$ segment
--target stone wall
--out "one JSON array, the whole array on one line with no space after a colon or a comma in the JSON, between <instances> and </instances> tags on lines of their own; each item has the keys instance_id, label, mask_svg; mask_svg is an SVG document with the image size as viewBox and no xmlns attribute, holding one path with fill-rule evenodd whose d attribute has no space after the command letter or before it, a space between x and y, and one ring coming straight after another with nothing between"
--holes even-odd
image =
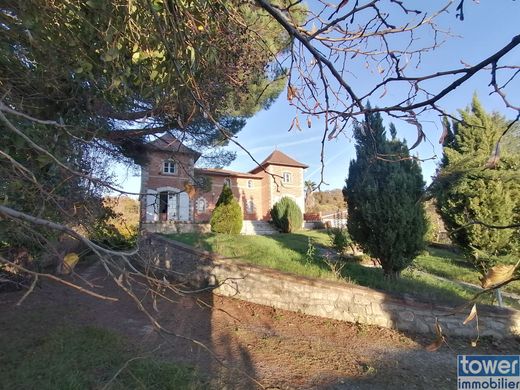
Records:
<instances>
[{"instance_id":1,"label":"stone wall","mask_svg":"<svg viewBox=\"0 0 520 390\"><path fill-rule=\"evenodd\" d=\"M177 221L166 221L162 222L154 222L150 223L142 222L141 225L141 230L151 233L171 234L182 233L207 233L211 232L211 228L210 224L198 223L183 222Z\"/></svg>"},{"instance_id":2,"label":"stone wall","mask_svg":"<svg viewBox=\"0 0 520 390\"><path fill-rule=\"evenodd\" d=\"M327 318L374 325L401 330L434 334L435 320L437 318L446 335L476 336L475 321L465 326L461 324L469 312L469 308L465 308L458 313L455 307L419 302L411 298L397 296L344 282L307 278L257 266L247 264L206 252L200 251L186 245L172 241L158 235L149 235L143 238L141 245L148 252L150 265L166 273L173 270L176 276L199 287L213 286L215 294L236 298L255 303ZM478 305L480 336L490 335L498 338L511 335L520 335L520 311Z\"/></svg>"}]
</instances>

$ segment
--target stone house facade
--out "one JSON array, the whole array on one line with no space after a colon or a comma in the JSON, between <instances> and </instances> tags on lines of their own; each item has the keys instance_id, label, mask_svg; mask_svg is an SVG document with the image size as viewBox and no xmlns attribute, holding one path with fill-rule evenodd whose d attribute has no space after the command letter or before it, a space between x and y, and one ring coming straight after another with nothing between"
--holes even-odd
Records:
<instances>
[{"instance_id":1,"label":"stone house facade","mask_svg":"<svg viewBox=\"0 0 520 390\"><path fill-rule=\"evenodd\" d=\"M271 207L284 196L292 197L305 213L304 190L304 171L308 166L297 161L278 150L273 151L261 164L248 172L238 172L222 169L194 168L201 154L189 148L172 136L166 135L146 145L147 163L141 166L141 225L146 228L149 224L194 223L203 223L209 221L213 210L224 185L228 185L242 208L244 220L269 220Z\"/></svg>"}]
</instances>

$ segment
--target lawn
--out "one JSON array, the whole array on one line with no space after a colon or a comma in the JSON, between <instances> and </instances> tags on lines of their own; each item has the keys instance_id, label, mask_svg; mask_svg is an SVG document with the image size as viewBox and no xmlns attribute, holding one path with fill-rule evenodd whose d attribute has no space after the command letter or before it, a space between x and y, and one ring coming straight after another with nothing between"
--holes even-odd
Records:
<instances>
[{"instance_id":1,"label":"lawn","mask_svg":"<svg viewBox=\"0 0 520 390\"><path fill-rule=\"evenodd\" d=\"M330 238L324 231L302 231L294 234L278 234L267 236L242 236L211 234L173 234L168 237L193 246L220 254L226 257L239 259L250 263L304 276L331 279L338 279L322 258L323 248L330 248ZM342 270L340 279L353 283L390 292L413 295L427 301L461 302L472 298L478 290L448 281L440 280L431 275L437 275L453 280L464 280L478 285L478 273L465 265L462 258L448 251L433 248L429 248L428 252L416 259L415 266L404 271L398 281L388 281L384 279L381 268L368 268L353 262L347 262ZM486 303L492 303L494 299L489 293L481 300ZM506 298L505 303L519 308L518 302Z\"/></svg>"},{"instance_id":2,"label":"lawn","mask_svg":"<svg viewBox=\"0 0 520 390\"><path fill-rule=\"evenodd\" d=\"M329 239L327 233L316 231L303 231L293 234L278 234L267 236L241 236L221 234L203 234L189 233L168 235L168 237L195 247L217 253L226 257L240 259L250 263L304 276L322 278L333 278L334 276L326 266L319 261L316 245L327 246ZM309 248L315 248L315 253L308 253Z\"/></svg>"},{"instance_id":3,"label":"lawn","mask_svg":"<svg viewBox=\"0 0 520 390\"><path fill-rule=\"evenodd\" d=\"M99 388L116 390L136 388L157 389L202 389L206 387L195 371L190 368L160 361L150 356L143 356L129 362L130 358L140 356L131 353L129 346L122 337L112 332L92 327L63 327L41 338L28 333L23 337L0 337L2 348L0 356L0 387L7 389L37 389L41 390L68 389L88 389ZM120 375L114 376L121 368Z\"/></svg>"},{"instance_id":4,"label":"lawn","mask_svg":"<svg viewBox=\"0 0 520 390\"><path fill-rule=\"evenodd\" d=\"M452 280L456 280L478 285L480 284L479 278L482 275L477 271L461 256L447 250L432 247L428 247L427 253L419 256L415 259L414 264L415 268L426 272ZM505 291L520 294L520 282L513 282L504 288ZM515 259L507 258L503 262L514 264Z\"/></svg>"}]
</instances>

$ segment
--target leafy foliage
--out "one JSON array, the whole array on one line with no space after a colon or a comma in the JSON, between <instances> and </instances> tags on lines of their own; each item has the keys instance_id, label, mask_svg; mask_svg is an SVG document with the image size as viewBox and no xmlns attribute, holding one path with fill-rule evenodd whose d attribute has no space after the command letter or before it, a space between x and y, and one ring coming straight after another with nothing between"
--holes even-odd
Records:
<instances>
[{"instance_id":1,"label":"leafy foliage","mask_svg":"<svg viewBox=\"0 0 520 390\"><path fill-rule=\"evenodd\" d=\"M438 209L454 242L464 250L472 262L483 274L497 262L497 256L518 252L520 248L519 234L518 229L491 229L478 223L498 226L505 226L520 222L520 155L517 149L507 147L517 139L519 129L513 129L510 136L503 139L504 151L499 154L497 143L509 123L505 118L496 113L488 114L481 105L478 98L474 96L470 107L459 111L462 122L453 122L449 129L450 137L445 140L442 164L437 176L434 191L437 199ZM450 125L445 119L445 127Z\"/></svg>"},{"instance_id":2,"label":"leafy foliage","mask_svg":"<svg viewBox=\"0 0 520 390\"><path fill-rule=\"evenodd\" d=\"M241 233L243 216L241 207L234 197L230 187L226 185L224 185L210 220L211 227L211 231L216 233L235 234Z\"/></svg>"},{"instance_id":3,"label":"leafy foliage","mask_svg":"<svg viewBox=\"0 0 520 390\"><path fill-rule=\"evenodd\" d=\"M270 213L274 224L284 233L290 233L301 229L303 222L303 216L301 210L294 200L288 197L283 197L274 205Z\"/></svg>"},{"instance_id":4,"label":"leafy foliage","mask_svg":"<svg viewBox=\"0 0 520 390\"><path fill-rule=\"evenodd\" d=\"M343 227L332 227L326 230L330 238L332 246L336 251L339 255L343 255L347 248L352 247L353 242L349 234L347 229Z\"/></svg>"},{"instance_id":5,"label":"leafy foliage","mask_svg":"<svg viewBox=\"0 0 520 390\"><path fill-rule=\"evenodd\" d=\"M0 93L1 97L0 138L0 196L7 207L94 233L112 230L97 219L103 218L103 193L113 184L106 170L114 160L126 163L143 160L143 147L148 135L169 131L181 136L184 143L200 149L212 148L210 157L220 165L231 161L234 154L218 153L229 137L241 130L246 119L259 110L268 107L285 85L285 71L275 60L291 43L288 34L262 10L250 2L219 0L209 2L201 0L188 1L138 0L130 2L118 0L7 1L0 6ZM0 246L19 245L23 247L45 245L45 237L53 239L53 234L43 228L29 230L24 226L3 220L0 224ZM291 13L297 21L305 16L301 7L294 7Z\"/></svg>"},{"instance_id":6,"label":"leafy foliage","mask_svg":"<svg viewBox=\"0 0 520 390\"><path fill-rule=\"evenodd\" d=\"M380 261L386 277L397 277L402 269L407 267L423 247L426 224L423 207L420 201L424 185L419 165L409 157L409 153L405 143L396 139L392 140L387 139L380 114L370 114L366 122L357 125L354 129L356 144L356 160L351 161L347 180L343 191L348 207L348 230L353 240L359 244L363 250Z\"/></svg>"},{"instance_id":7,"label":"leafy foliage","mask_svg":"<svg viewBox=\"0 0 520 390\"><path fill-rule=\"evenodd\" d=\"M124 128L135 120L146 119L151 128L178 129L194 137L189 140L200 146L213 146L226 140L219 127L224 127L230 136L244 127L244 119L272 103L282 90L285 82L284 69L272 60L286 48L290 41L284 30L263 11L251 3L220 0L210 2L199 0L182 2L99 0L88 1L72 0L57 2L31 0L26 2L4 1L0 14L3 44L0 48L0 90L6 103L17 110L43 119L62 120L68 125L79 124L90 131L88 135L110 140L122 149L143 141L135 131L122 135L124 139L131 137L130 145L121 140L122 132L110 133L115 126ZM291 13L297 21L304 17L302 7L295 7ZM148 129L144 134L154 133Z\"/></svg>"}]
</instances>

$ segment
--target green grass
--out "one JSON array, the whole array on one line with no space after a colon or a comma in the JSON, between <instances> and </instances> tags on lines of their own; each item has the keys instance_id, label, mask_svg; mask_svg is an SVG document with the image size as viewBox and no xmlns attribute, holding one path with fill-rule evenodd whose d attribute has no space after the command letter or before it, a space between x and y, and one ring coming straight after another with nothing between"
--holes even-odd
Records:
<instances>
[{"instance_id":1,"label":"green grass","mask_svg":"<svg viewBox=\"0 0 520 390\"><path fill-rule=\"evenodd\" d=\"M309 247L309 238L314 245L323 245L328 239L327 233L311 231L292 234L278 234L267 236L242 236L210 233L201 235L194 233L172 234L168 237L195 247L217 253L223 256L242 260L249 263L263 266L308 277L327 278L334 277L325 266L315 259L309 258L306 254Z\"/></svg>"},{"instance_id":2,"label":"green grass","mask_svg":"<svg viewBox=\"0 0 520 390\"><path fill-rule=\"evenodd\" d=\"M70 328L56 330L41 339L36 339L29 334L23 338L12 338L2 337L2 357L0 361L0 378L1 388L10 389L72 389L97 389L105 386L127 360L134 357L123 338L109 331L91 327ZM195 371L186 367L160 361L148 356L131 362L110 384L109 389L131 389L135 388L158 389L204 389L203 383Z\"/></svg>"},{"instance_id":3,"label":"green grass","mask_svg":"<svg viewBox=\"0 0 520 390\"><path fill-rule=\"evenodd\" d=\"M437 248L429 247L426 254L418 256L413 263L415 268L426 272L452 280L456 280L478 285L480 285L479 277L482 275L477 271L461 256L447 250ZM519 282L514 282L504 288L504 290L515 293L520 294L520 286ZM504 263L509 263L514 264L514 259L504 259Z\"/></svg>"},{"instance_id":4,"label":"green grass","mask_svg":"<svg viewBox=\"0 0 520 390\"><path fill-rule=\"evenodd\" d=\"M267 236L243 236L208 234L173 234L168 236L172 239L231 258L303 276L331 279L336 278L319 254L318 246L330 247L330 238L324 231L302 231L292 234L279 234ZM420 256L414 262L415 266L403 271L400 280L388 281L383 276L382 270L377 268L368 268L356 263L346 263L341 274L341 279L359 285L400 294L410 294L422 300L434 302L461 302L472 298L478 290L449 281L440 280L431 275L437 275L452 280L460 280L478 284L478 273L467 266L462 257L446 250L429 248L428 253ZM493 303L494 298L489 293L480 300L485 303ZM316 249L312 257L308 257L309 240ZM518 308L519 303L505 298L505 303ZM421 270L430 274L415 271Z\"/></svg>"}]
</instances>

